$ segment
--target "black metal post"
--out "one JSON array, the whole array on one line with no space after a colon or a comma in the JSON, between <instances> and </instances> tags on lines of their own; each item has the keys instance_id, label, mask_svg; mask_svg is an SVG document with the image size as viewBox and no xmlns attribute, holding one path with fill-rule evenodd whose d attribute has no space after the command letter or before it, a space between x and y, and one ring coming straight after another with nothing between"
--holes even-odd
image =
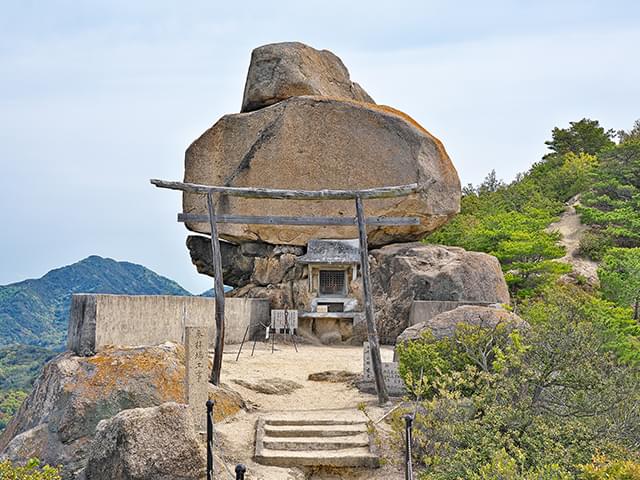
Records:
<instances>
[{"instance_id":1,"label":"black metal post","mask_svg":"<svg viewBox=\"0 0 640 480\"><path fill-rule=\"evenodd\" d=\"M405 424L405 480L413 480L412 459L412 453L411 449L412 443L412 428L413 416L409 414L404 416Z\"/></svg>"},{"instance_id":2,"label":"black metal post","mask_svg":"<svg viewBox=\"0 0 640 480\"><path fill-rule=\"evenodd\" d=\"M213 480L213 413L213 409L214 403L211 399L206 402L207 414L207 480Z\"/></svg>"},{"instance_id":3,"label":"black metal post","mask_svg":"<svg viewBox=\"0 0 640 480\"><path fill-rule=\"evenodd\" d=\"M236 475L236 480L243 480L245 479L246 467L242 464L238 464L235 469Z\"/></svg>"}]
</instances>

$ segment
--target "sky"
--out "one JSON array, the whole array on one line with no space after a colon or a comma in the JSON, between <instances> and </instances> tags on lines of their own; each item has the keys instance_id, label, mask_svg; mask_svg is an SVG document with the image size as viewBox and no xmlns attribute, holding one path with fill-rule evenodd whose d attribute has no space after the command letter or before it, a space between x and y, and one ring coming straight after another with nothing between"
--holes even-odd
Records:
<instances>
[{"instance_id":1,"label":"sky","mask_svg":"<svg viewBox=\"0 0 640 480\"><path fill-rule=\"evenodd\" d=\"M211 287L212 279L197 274L184 244L187 232L175 219L181 206L179 193L152 188L149 178L182 179L185 148L224 114L239 112L251 50L261 44L297 40L338 54L353 76L376 101L405 111L443 141L464 183L479 183L492 168L507 182L542 157L551 129L585 117L597 119L608 128L629 129L640 116L640 1L401 1L248 1L240 2L145 0L71 1L0 0L0 285L38 276L93 254L140 263L198 293Z\"/></svg>"}]
</instances>

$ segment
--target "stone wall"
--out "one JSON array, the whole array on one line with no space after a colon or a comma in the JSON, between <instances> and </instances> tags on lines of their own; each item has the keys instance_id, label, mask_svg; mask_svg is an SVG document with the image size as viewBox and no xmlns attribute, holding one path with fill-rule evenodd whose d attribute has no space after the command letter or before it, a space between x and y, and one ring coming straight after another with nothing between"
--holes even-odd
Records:
<instances>
[{"instance_id":1,"label":"stone wall","mask_svg":"<svg viewBox=\"0 0 640 480\"><path fill-rule=\"evenodd\" d=\"M185 325L208 326L209 343L212 348L215 337L214 315L215 309L215 299L203 297L88 294L74 294L72 300L68 331L68 349L80 355L92 355L110 345L126 346L155 345L169 341L182 344ZM248 325L252 336L258 329L261 323L269 323L269 300L245 298L227 298L225 302L225 342L229 344L240 343Z\"/></svg>"}]
</instances>

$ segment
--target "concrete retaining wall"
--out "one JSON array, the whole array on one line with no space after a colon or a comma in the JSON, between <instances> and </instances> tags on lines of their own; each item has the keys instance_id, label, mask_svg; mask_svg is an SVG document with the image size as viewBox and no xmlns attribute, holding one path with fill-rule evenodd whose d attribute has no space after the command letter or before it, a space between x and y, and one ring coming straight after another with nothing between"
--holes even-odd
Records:
<instances>
[{"instance_id":1,"label":"concrete retaining wall","mask_svg":"<svg viewBox=\"0 0 640 480\"><path fill-rule=\"evenodd\" d=\"M214 315L215 311L215 302L214 298L179 296L112 295L100 294L75 294L72 298L67 345L69 350L81 355L90 355L112 345L124 346L155 345L169 341L179 343L183 342L185 325L207 326L210 347L213 348L215 333ZM250 327L249 339L259 330L260 324L269 322L270 308L268 299L227 298L225 302L225 342L229 344L240 343L247 327Z\"/></svg>"},{"instance_id":2,"label":"concrete retaining wall","mask_svg":"<svg viewBox=\"0 0 640 480\"><path fill-rule=\"evenodd\" d=\"M452 310L460 306L467 305L471 305L486 306L495 305L495 302L454 301L419 301L415 300L412 304L410 312L409 324L412 325L429 320L439 314L448 311Z\"/></svg>"}]
</instances>

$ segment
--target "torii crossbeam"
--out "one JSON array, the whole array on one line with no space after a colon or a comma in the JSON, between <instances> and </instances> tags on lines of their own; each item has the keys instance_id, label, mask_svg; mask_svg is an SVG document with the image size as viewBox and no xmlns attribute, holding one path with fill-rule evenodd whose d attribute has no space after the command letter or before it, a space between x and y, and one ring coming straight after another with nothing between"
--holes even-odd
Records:
<instances>
[{"instance_id":1,"label":"torii crossbeam","mask_svg":"<svg viewBox=\"0 0 640 480\"><path fill-rule=\"evenodd\" d=\"M208 211L207 215L201 215L182 213L178 215L178 222L208 222L210 226L215 298L216 305L215 314L216 334L213 367L211 373L211 382L219 386L224 346L224 292L221 253L216 223L296 225L357 225L359 233L360 259L363 287L365 313L375 384L380 405L388 403L388 396L382 372L382 364L378 337L374 314L368 256L367 225L418 225L421 219L414 217L365 217L363 200L400 197L422 192L433 182L356 190L335 190L327 189L314 191L243 187L215 186L151 179L151 183L158 187L196 194L206 195ZM356 217L301 217L271 216L217 215L213 195L215 194L251 198L290 200L355 200Z\"/></svg>"}]
</instances>

